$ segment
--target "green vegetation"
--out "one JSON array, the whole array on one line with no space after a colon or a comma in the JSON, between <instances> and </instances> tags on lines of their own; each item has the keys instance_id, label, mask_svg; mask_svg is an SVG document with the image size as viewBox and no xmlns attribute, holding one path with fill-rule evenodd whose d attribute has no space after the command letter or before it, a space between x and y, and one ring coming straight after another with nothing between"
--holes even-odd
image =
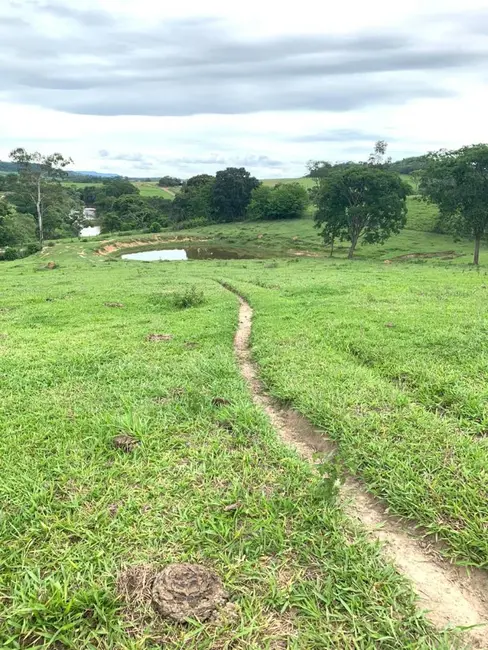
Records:
<instances>
[{"instance_id":1,"label":"green vegetation","mask_svg":"<svg viewBox=\"0 0 488 650\"><path fill-rule=\"evenodd\" d=\"M264 379L275 395L290 402L339 442L341 457L352 472L361 476L372 491L386 500L393 511L415 521L448 542L451 556L463 563L488 567L488 550L486 509L488 397L485 378L488 366L484 304L486 274L466 273L464 269L446 266L438 268L408 264L385 266L364 264L350 265L300 260L300 264L281 263L279 269L239 272L242 280L235 285L250 299L257 312L253 341L255 354Z\"/></svg>"},{"instance_id":2,"label":"green vegetation","mask_svg":"<svg viewBox=\"0 0 488 650\"><path fill-rule=\"evenodd\" d=\"M247 217L254 220L298 219L305 217L306 209L309 203L307 192L305 188L299 183L289 183L287 184L279 184L272 186L261 184L253 190L250 202L247 209Z\"/></svg>"},{"instance_id":3,"label":"green vegetation","mask_svg":"<svg viewBox=\"0 0 488 650\"><path fill-rule=\"evenodd\" d=\"M348 257L352 259L359 240L369 244L383 243L393 234L397 234L406 224L406 199L409 189L396 174L373 164L355 166L344 170L335 169L322 179L313 197L317 208L315 219L317 226L321 228L321 232L325 245L330 246L332 256L335 240L350 242Z\"/></svg>"},{"instance_id":4,"label":"green vegetation","mask_svg":"<svg viewBox=\"0 0 488 650\"><path fill-rule=\"evenodd\" d=\"M452 642L436 634L415 609L412 591L361 532L354 528L331 498L328 480L280 444L262 411L253 404L237 368L232 346L237 319L237 301L216 280L290 281L290 288L264 290L249 283L257 309L256 352L272 385L285 364L279 358L274 376L262 343L268 339L272 356L278 345L285 358L298 347L287 320L274 341L268 324L271 306L284 314L284 306L301 299L326 301L341 291L335 287L341 273L321 260L267 267L265 262L146 264L113 260L91 254L85 245L61 242L38 257L4 264L0 308L1 389L0 436L0 566L0 647L141 649L233 647L237 649L296 648L449 648ZM158 621L149 610L127 609L117 592L117 579L127 566L164 565L173 561L196 561L217 569L235 605L214 622L181 625ZM175 298L193 287L205 300L197 307L193 298L184 310L174 305ZM130 454L113 447L112 439L122 432L138 441ZM308 382L308 374L298 362L289 368L293 381ZM302 340L310 341L316 329L301 325ZM451 296L460 312L464 296ZM343 264L345 282L354 268ZM330 270L338 276L326 283Z\"/></svg>"},{"instance_id":5,"label":"green vegetation","mask_svg":"<svg viewBox=\"0 0 488 650\"><path fill-rule=\"evenodd\" d=\"M444 150L428 156L428 163L421 176L420 187L422 194L439 206L440 212L451 230L461 235L473 236L475 241L473 264L478 265L481 242L482 238L488 233L488 212L487 208L488 190L488 145L481 144L465 147L456 151L448 151Z\"/></svg>"},{"instance_id":6,"label":"green vegetation","mask_svg":"<svg viewBox=\"0 0 488 650\"><path fill-rule=\"evenodd\" d=\"M315 180L311 178L305 177L300 178L296 178L274 179L266 179L262 180L262 184L269 186L274 186L278 184L299 183L306 189L309 189L315 186Z\"/></svg>"},{"instance_id":7,"label":"green vegetation","mask_svg":"<svg viewBox=\"0 0 488 650\"><path fill-rule=\"evenodd\" d=\"M170 193L161 187L155 182L145 182L137 181L133 183L140 190L140 195L144 197L147 196L153 197L154 196L163 198L167 200L173 200L175 196L173 192Z\"/></svg>"}]
</instances>

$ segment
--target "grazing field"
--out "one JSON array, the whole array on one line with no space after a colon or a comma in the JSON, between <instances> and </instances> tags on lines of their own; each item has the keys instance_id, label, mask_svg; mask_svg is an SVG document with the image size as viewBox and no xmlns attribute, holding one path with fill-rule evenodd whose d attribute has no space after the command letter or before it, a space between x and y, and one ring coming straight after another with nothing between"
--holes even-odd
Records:
<instances>
[{"instance_id":1,"label":"grazing field","mask_svg":"<svg viewBox=\"0 0 488 650\"><path fill-rule=\"evenodd\" d=\"M167 233L155 236L139 233L112 235L118 240L125 242L135 241L142 250L146 241L149 248L160 238L176 239L170 246L179 247L178 241L190 237L201 238L215 245L223 244L235 248L246 248L260 257L297 255L328 257L328 251L324 246L312 219L269 222L243 222L235 224L221 224L193 229L187 229L175 234ZM468 240L454 241L452 236L424 232L419 229L412 229L408 227L400 233L392 237L383 245L366 245L358 246L355 256L360 260L392 260L400 262L404 257L419 264L428 263L446 264L446 262L463 265L471 263L473 251L473 243ZM348 247L346 242L342 244L338 242L334 250L334 258L344 258L347 254ZM432 209L423 203L413 202L408 219L413 219L417 217L416 207ZM98 248L100 239L106 239L106 234L86 243L86 250ZM488 255L482 248L481 259L483 263L488 263Z\"/></svg>"},{"instance_id":2,"label":"grazing field","mask_svg":"<svg viewBox=\"0 0 488 650\"><path fill-rule=\"evenodd\" d=\"M273 186L279 184L293 183L298 182L307 189L315 186L315 182L314 179L306 177L301 177L299 178L294 178L272 179L263 179L262 182L265 185Z\"/></svg>"},{"instance_id":3,"label":"grazing field","mask_svg":"<svg viewBox=\"0 0 488 650\"><path fill-rule=\"evenodd\" d=\"M452 635L436 633L415 608L413 590L362 532L346 518L334 498L330 480L282 445L263 412L253 404L233 355L233 337L237 322L237 300L216 281L234 282L249 296L256 308L255 353L267 382L277 394L293 401L340 440L342 457L397 509L410 514L421 493L425 500L418 519L444 517L442 532L450 542L449 530L460 524L460 542L450 544L458 557L481 562L485 549L474 527L481 525L478 505L484 440L475 425L455 435L450 426L459 413L444 403L446 424L434 411L435 393L423 396L391 382L389 365L373 370L363 360L379 332L386 351L409 340L414 348L421 334L411 323L416 309L427 350L434 354L436 342L432 321L420 322L444 310L443 340L450 351L458 342L483 344L478 297L483 296L482 277L457 270L425 269L430 280L422 282L422 268L303 260L169 263L143 264L91 254L93 244L59 242L38 256L3 264L0 297L0 432L0 648L114 649L176 649L445 648L454 647ZM160 620L148 605L122 599L131 586L126 569L164 566L170 562L199 562L219 572L232 601L214 621L177 624ZM480 408L468 398L483 370L482 360L472 359L459 369L459 382L473 365L473 383L457 399L457 408L468 402L474 417ZM114 447L114 436L129 435L134 447L129 453ZM181 310L182 297L195 284L193 306ZM424 459L425 467L414 477L412 456ZM457 320L452 339L448 338L449 313ZM351 355L349 338L355 339L359 351ZM430 471L435 489L426 489ZM416 373L414 361L404 372ZM463 339L461 326L471 324ZM59 265L48 270L48 259Z\"/></svg>"},{"instance_id":4,"label":"grazing field","mask_svg":"<svg viewBox=\"0 0 488 650\"><path fill-rule=\"evenodd\" d=\"M162 188L155 182L139 181L135 181L134 185L139 188L141 196L160 196L166 199L173 200L175 193L172 191L168 191Z\"/></svg>"},{"instance_id":5,"label":"grazing field","mask_svg":"<svg viewBox=\"0 0 488 650\"><path fill-rule=\"evenodd\" d=\"M445 541L448 554L460 563L488 567L488 511L486 507L486 487L488 479L488 352L487 303L488 279L486 270L476 271L450 266L436 267L407 264L391 265L325 263L301 259L298 263L282 262L255 272L251 269L232 273L240 277L235 286L250 300L256 311L253 350L266 384L276 396L292 404L339 442L340 455L351 472L362 477L372 492L385 499L393 512L409 518Z\"/></svg>"}]
</instances>

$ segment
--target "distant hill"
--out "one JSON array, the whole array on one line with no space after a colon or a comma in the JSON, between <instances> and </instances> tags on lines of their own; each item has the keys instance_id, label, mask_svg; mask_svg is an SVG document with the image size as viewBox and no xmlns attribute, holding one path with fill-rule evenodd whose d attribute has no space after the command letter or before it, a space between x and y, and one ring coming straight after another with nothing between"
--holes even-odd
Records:
<instances>
[{"instance_id":1,"label":"distant hill","mask_svg":"<svg viewBox=\"0 0 488 650\"><path fill-rule=\"evenodd\" d=\"M68 177L78 177L107 178L116 178L120 176L120 175L112 173L105 173L93 171L74 171L68 170ZM5 174L12 173L16 173L18 170L18 165L15 163L4 161L0 161L0 173Z\"/></svg>"},{"instance_id":2,"label":"distant hill","mask_svg":"<svg viewBox=\"0 0 488 650\"><path fill-rule=\"evenodd\" d=\"M70 171L67 173L71 176L87 176L103 178L116 178L121 176L119 174L109 173L105 173L93 171Z\"/></svg>"}]
</instances>

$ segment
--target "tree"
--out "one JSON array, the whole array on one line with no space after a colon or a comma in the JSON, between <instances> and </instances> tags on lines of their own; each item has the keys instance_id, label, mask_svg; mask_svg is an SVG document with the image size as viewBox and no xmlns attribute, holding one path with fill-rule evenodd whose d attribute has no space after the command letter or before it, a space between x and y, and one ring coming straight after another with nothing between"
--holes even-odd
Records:
<instances>
[{"instance_id":1,"label":"tree","mask_svg":"<svg viewBox=\"0 0 488 650\"><path fill-rule=\"evenodd\" d=\"M161 187L177 187L182 185L183 181L180 179L175 177L167 176L163 176L160 180L159 178L158 185Z\"/></svg>"},{"instance_id":2,"label":"tree","mask_svg":"<svg viewBox=\"0 0 488 650\"><path fill-rule=\"evenodd\" d=\"M206 174L202 174L190 178L183 186L181 190L175 197L172 203L171 216L172 220L179 223L194 219L204 219L208 222L212 222L214 213L213 208L213 190L215 181L214 177Z\"/></svg>"},{"instance_id":3,"label":"tree","mask_svg":"<svg viewBox=\"0 0 488 650\"><path fill-rule=\"evenodd\" d=\"M103 192L106 197L110 197L117 198L124 195L135 194L139 195L140 193L139 189L126 178L118 177L104 180L103 185Z\"/></svg>"},{"instance_id":4,"label":"tree","mask_svg":"<svg viewBox=\"0 0 488 650\"><path fill-rule=\"evenodd\" d=\"M41 247L44 239L43 218L46 207L46 194L50 185L59 184L60 179L67 175L65 168L74 161L69 158L65 158L59 153L55 153L45 156L38 152L28 153L24 148L17 148L10 153L10 159L18 165L19 182L22 188L35 204L38 227L38 236Z\"/></svg>"},{"instance_id":5,"label":"tree","mask_svg":"<svg viewBox=\"0 0 488 650\"><path fill-rule=\"evenodd\" d=\"M422 176L420 190L426 199L438 205L441 214L447 221L448 229L460 235L469 235L474 237L475 241L473 263L478 266L481 241L483 237L488 231L488 144L478 144L464 147L458 150L443 150L429 155L427 165Z\"/></svg>"},{"instance_id":6,"label":"tree","mask_svg":"<svg viewBox=\"0 0 488 650\"><path fill-rule=\"evenodd\" d=\"M229 222L241 220L245 218L247 208L251 199L252 191L259 186L259 181L254 177L244 168L227 168L227 169L216 173L215 182L213 188L213 204L217 220L221 222Z\"/></svg>"},{"instance_id":7,"label":"tree","mask_svg":"<svg viewBox=\"0 0 488 650\"><path fill-rule=\"evenodd\" d=\"M365 243L382 243L392 234L399 232L406 224L406 198L410 189L396 174L374 165L357 165L348 169L337 169L330 173L321 183L316 199L317 211L315 216L316 226L320 228L324 243L333 245L336 238L350 242L348 258L352 258L360 237Z\"/></svg>"},{"instance_id":8,"label":"tree","mask_svg":"<svg viewBox=\"0 0 488 650\"><path fill-rule=\"evenodd\" d=\"M368 159L368 164L375 166L381 166L385 167L390 165L392 161L391 157L386 157L386 152L388 147L388 143L383 140L379 140L375 143L373 152L370 155Z\"/></svg>"},{"instance_id":9,"label":"tree","mask_svg":"<svg viewBox=\"0 0 488 650\"><path fill-rule=\"evenodd\" d=\"M5 200L0 198L0 247L15 246L26 244L35 240L36 234L35 221L33 215L20 214L15 211L14 207Z\"/></svg>"},{"instance_id":10,"label":"tree","mask_svg":"<svg viewBox=\"0 0 488 650\"><path fill-rule=\"evenodd\" d=\"M419 192L423 173L423 169L416 169L411 172L409 176L409 179L412 186L415 194L417 195Z\"/></svg>"},{"instance_id":11,"label":"tree","mask_svg":"<svg viewBox=\"0 0 488 650\"><path fill-rule=\"evenodd\" d=\"M261 185L254 189L251 196L251 200L248 209L248 217L252 219L262 219L266 220L277 219L294 219L303 217L308 203L307 191L298 183L289 183L285 184L278 184L272 187Z\"/></svg>"}]
</instances>

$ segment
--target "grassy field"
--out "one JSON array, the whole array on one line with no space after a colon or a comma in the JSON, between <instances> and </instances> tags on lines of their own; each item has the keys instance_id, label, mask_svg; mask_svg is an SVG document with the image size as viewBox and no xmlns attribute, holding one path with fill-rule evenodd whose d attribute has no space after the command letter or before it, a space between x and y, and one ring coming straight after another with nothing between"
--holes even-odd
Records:
<instances>
[{"instance_id":1,"label":"grassy field","mask_svg":"<svg viewBox=\"0 0 488 650\"><path fill-rule=\"evenodd\" d=\"M171 200L174 198L174 194L167 191L159 187L156 182L149 182L142 181L138 182L133 182L139 189L141 196L160 196L167 199ZM63 185L80 189L84 187L95 185L92 183L77 183L70 181L64 181Z\"/></svg>"},{"instance_id":2,"label":"grassy field","mask_svg":"<svg viewBox=\"0 0 488 650\"><path fill-rule=\"evenodd\" d=\"M331 263L318 266L315 261L300 259L299 263L282 262L254 273L251 269L232 273L241 277L235 286L250 299L257 313L252 347L267 385L277 397L291 403L338 441L344 464L355 474L361 476L372 492L385 499L393 512L411 519L447 542L449 555L461 563L488 567L486 488L488 477L488 392L485 381L488 371L486 293L488 289L487 271L471 271L453 266L384 265Z\"/></svg>"},{"instance_id":3,"label":"grassy field","mask_svg":"<svg viewBox=\"0 0 488 650\"><path fill-rule=\"evenodd\" d=\"M160 196L166 199L173 200L174 196L174 192L169 192L158 186L157 182L149 182L139 181L133 183L139 188L141 196Z\"/></svg>"},{"instance_id":4,"label":"grassy field","mask_svg":"<svg viewBox=\"0 0 488 650\"><path fill-rule=\"evenodd\" d=\"M315 181L310 178L302 177L300 178L296 178L274 179L263 179L262 182L265 185L272 186L283 183L281 184L293 183L298 182L307 189L314 187Z\"/></svg>"},{"instance_id":5,"label":"grassy field","mask_svg":"<svg viewBox=\"0 0 488 650\"><path fill-rule=\"evenodd\" d=\"M43 254L3 265L0 298L0 363L2 372L0 422L0 648L113 649L171 648L264 650L326 648L452 648L450 636L438 635L415 609L412 591L361 532L349 522L329 494L329 483L279 442L262 411L254 406L235 362L232 341L237 322L237 300L216 281L227 280L241 286L257 307L255 352L269 386L329 427L332 414L338 423L330 432L341 440L345 460L394 503L405 481L394 462L403 430L396 428L390 452L384 435L338 434L360 416L367 432L388 416L381 409L391 393L395 399L389 406L393 423L400 410L409 417L413 393L395 387L379 371L367 370L358 354L348 358L346 336L334 331L334 312L343 312L343 324L358 329L361 307L372 336L372 322L381 333L385 318L394 320L397 328L385 329L383 339L410 334L405 321L417 306L427 310L428 298L417 299L418 284L425 291L442 277L439 307L461 319L457 328L476 315L472 292L481 292L479 275L429 269L429 284L421 283L421 268L403 265L397 269L308 260L143 264L92 255L93 244L59 242ZM175 561L197 561L217 570L231 595L232 606L210 623L171 624L158 619L149 608L123 602L117 589L128 567L162 566ZM446 500L464 504L465 491L472 490L465 513L456 512L456 522L473 513L480 478L470 473L484 448L471 431L458 437L480 447L468 459L454 450L465 486ZM193 284L203 293L203 304L184 310L175 307L175 298ZM351 392L364 375L371 389L384 382L384 394L360 392L354 398L365 412L353 410ZM427 427L436 414L421 402L414 409L425 411L422 434L441 431L454 416L449 410L441 429ZM124 433L139 443L131 454L113 448L113 437ZM385 468L391 468L389 491L378 487L381 446ZM350 387L337 380L338 360L343 358ZM425 452L420 433L417 451L407 435L409 453ZM311 387L309 359L321 381ZM481 343L477 320L469 331ZM443 473L439 481L439 502L444 501ZM164 341L147 340L153 333L168 335ZM214 406L216 396L229 401L225 406ZM303 319L310 308L314 327ZM46 270L47 260L54 260L59 267ZM480 514L465 526L471 531ZM426 476L416 476L422 490ZM473 547L465 540L468 557Z\"/></svg>"}]
</instances>

